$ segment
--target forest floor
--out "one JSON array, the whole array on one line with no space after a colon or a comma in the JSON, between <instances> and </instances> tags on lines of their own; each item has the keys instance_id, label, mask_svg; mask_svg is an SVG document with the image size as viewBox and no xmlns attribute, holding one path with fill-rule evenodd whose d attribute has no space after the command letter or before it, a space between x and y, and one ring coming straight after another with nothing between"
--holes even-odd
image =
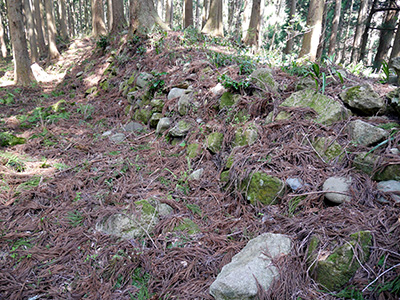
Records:
<instances>
[{"instance_id":1,"label":"forest floor","mask_svg":"<svg viewBox=\"0 0 400 300\"><path fill-rule=\"evenodd\" d=\"M341 145L349 145L350 141L344 129L348 121L338 122L331 126L319 125L304 117L307 111L293 111L297 118L267 124L263 121L270 111L293 92L298 77L276 69L275 80L286 87L285 91L265 97L242 93L242 108L246 108L259 133L259 141L252 146L239 147L230 179L240 179L253 170L269 168L271 174L283 179L299 176L306 184L300 194L286 192L279 204L268 206L251 206L238 190L225 188L220 179L227 158L235 127L227 123L236 121L227 112L218 112L218 97L210 92L221 74L227 74L239 83L247 76L239 74L239 68L252 67L229 46L213 41L193 41L180 33L168 33L168 37L158 33L149 40L138 39L130 43L118 37L108 48L89 39L75 40L63 50L62 60L42 65L46 72L38 74L43 82L26 87L11 85L11 61L1 62L0 99L8 99L7 104L0 104L0 131L8 131L26 139L25 144L0 149L0 299L212 299L208 289L223 266L253 238L264 232L282 233L290 236L294 245L291 254L277 262L282 275L267 292L260 291L260 299L398 299L399 293L393 290L399 275L399 268L390 268L400 261L400 230L399 207L392 203L384 204L374 201L379 193L370 177L353 170L350 161L354 154L364 149L354 146L342 162L326 163L303 141L325 133L335 136ZM126 109L128 102L118 89L120 82L129 78L132 72L153 72L158 80L156 97L166 100L166 93L173 87L188 83L192 87L201 106L197 111L192 111L184 118L201 119L184 142L172 145L166 134L159 136L148 126L141 132L127 134L122 143L112 143L105 132L124 132L123 126L132 120ZM369 259L340 294L324 292L308 274L305 255L310 237L315 234L322 236L325 242L334 241L341 244L348 235L361 230L370 230L373 236L373 245ZM154 198L173 207L174 213L163 218L152 233L142 239L124 240L96 231L96 224L105 217L125 210L134 211L133 201ZM336 206L325 203L320 189L327 177L350 174L353 178L353 201ZM190 162L186 157L187 145L195 141L204 141L206 132L212 128L224 133L224 145L221 153L213 154L204 148L202 154ZM193 220L201 230L195 234L168 231L185 218ZM111 55L117 56L118 73L110 78L103 74ZM344 86L339 80L326 86L325 94L337 99ZM106 91L99 88L97 93L86 93L88 89L99 84L105 78L111 82L111 88ZM178 116L172 111L177 99L165 103L164 113L176 120ZM370 81L381 96L395 87ZM205 169L199 181L188 181L188 173L199 168ZM343 84L348 85L369 80L348 74ZM60 110L52 110L52 106L62 100L66 101ZM299 195L305 196L300 203L294 203L293 199ZM384 155L386 146L376 151ZM376 123L394 121L377 119Z\"/></svg>"}]
</instances>

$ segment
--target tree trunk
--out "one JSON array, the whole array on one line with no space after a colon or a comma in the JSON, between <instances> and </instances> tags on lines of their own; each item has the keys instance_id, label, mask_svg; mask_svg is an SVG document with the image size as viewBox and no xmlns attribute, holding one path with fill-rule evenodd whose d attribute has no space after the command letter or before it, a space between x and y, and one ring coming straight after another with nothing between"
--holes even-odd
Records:
<instances>
[{"instance_id":1,"label":"tree trunk","mask_svg":"<svg viewBox=\"0 0 400 300\"><path fill-rule=\"evenodd\" d=\"M374 15L375 11L375 7L378 1L379 0L374 0L372 4L371 9L365 24L365 29L362 36L362 40L360 50L360 55L358 61L362 61L365 58L366 54L366 47L368 40L369 31L373 15Z\"/></svg>"},{"instance_id":2,"label":"tree trunk","mask_svg":"<svg viewBox=\"0 0 400 300\"><path fill-rule=\"evenodd\" d=\"M354 0L351 0L351 6L350 4L349 14L347 22L347 24L343 39L343 45L341 57L340 63L344 63L346 59L347 42L350 29L351 17L353 10Z\"/></svg>"},{"instance_id":3,"label":"tree trunk","mask_svg":"<svg viewBox=\"0 0 400 300\"><path fill-rule=\"evenodd\" d=\"M390 60L390 63L392 59L400 56L400 21L398 24L396 33L395 38L392 49L389 62Z\"/></svg>"},{"instance_id":4,"label":"tree trunk","mask_svg":"<svg viewBox=\"0 0 400 300\"><path fill-rule=\"evenodd\" d=\"M294 35L293 25L294 27L294 20L296 12L296 8L297 0L291 0L290 3L289 21L290 27L288 34L286 45L284 52L285 54L289 54L292 52L294 40L293 41Z\"/></svg>"},{"instance_id":5,"label":"tree trunk","mask_svg":"<svg viewBox=\"0 0 400 300\"><path fill-rule=\"evenodd\" d=\"M68 41L69 39L67 26L67 22L66 5L65 0L59 0L59 13L60 19L59 17L60 26L60 30L61 36L64 41Z\"/></svg>"},{"instance_id":6,"label":"tree trunk","mask_svg":"<svg viewBox=\"0 0 400 300\"><path fill-rule=\"evenodd\" d=\"M30 46L31 62L33 63L38 61L39 57L37 47L37 43L35 31L35 25L32 13L31 5L31 1L29 0L24 0L24 5L26 21L27 36L28 36Z\"/></svg>"},{"instance_id":7,"label":"tree trunk","mask_svg":"<svg viewBox=\"0 0 400 300\"><path fill-rule=\"evenodd\" d=\"M200 27L204 27L206 23L208 18L209 8L209 0L204 0L203 3L202 20L202 26Z\"/></svg>"},{"instance_id":8,"label":"tree trunk","mask_svg":"<svg viewBox=\"0 0 400 300\"><path fill-rule=\"evenodd\" d=\"M333 20L332 25L331 35L329 41L329 45L328 56L330 56L334 55L336 48L336 43L338 30L340 17L341 13L341 0L335 0L335 12Z\"/></svg>"},{"instance_id":9,"label":"tree trunk","mask_svg":"<svg viewBox=\"0 0 400 300\"><path fill-rule=\"evenodd\" d=\"M328 7L329 2L325 2L323 15L321 32L319 42L317 51L317 55L316 59L319 60L320 60L323 54L323 52L326 47L326 38L325 40L326 32L326 23Z\"/></svg>"},{"instance_id":10,"label":"tree trunk","mask_svg":"<svg viewBox=\"0 0 400 300\"><path fill-rule=\"evenodd\" d=\"M244 41L245 44L249 46L258 46L258 42L260 29L260 22L261 10L260 8L261 0L253 0L252 9L249 27L246 35Z\"/></svg>"},{"instance_id":11,"label":"tree trunk","mask_svg":"<svg viewBox=\"0 0 400 300\"><path fill-rule=\"evenodd\" d=\"M1 56L4 58L8 57L7 56L7 49L4 37L5 37L5 33L3 25L1 13L0 16L0 48Z\"/></svg>"},{"instance_id":12,"label":"tree trunk","mask_svg":"<svg viewBox=\"0 0 400 300\"><path fill-rule=\"evenodd\" d=\"M146 34L153 29L155 25L159 25L163 30L170 30L168 26L160 19L156 11L152 0L132 0L130 3L130 34L134 34L137 33L142 34Z\"/></svg>"},{"instance_id":13,"label":"tree trunk","mask_svg":"<svg viewBox=\"0 0 400 300\"><path fill-rule=\"evenodd\" d=\"M56 29L54 16L53 9L53 1L51 0L45 0L46 12L48 39L48 46L49 51L48 56L50 60L59 58L60 54L57 48L56 43Z\"/></svg>"},{"instance_id":14,"label":"tree trunk","mask_svg":"<svg viewBox=\"0 0 400 300\"><path fill-rule=\"evenodd\" d=\"M386 14L385 18L382 24L382 29L380 35L379 44L377 52L374 60L373 67L377 72L379 70L384 60L387 59L387 55L394 35L394 30L396 23L397 19L398 11L393 10L389 10ZM393 0L390 0L390 7L395 8L397 3Z\"/></svg>"},{"instance_id":15,"label":"tree trunk","mask_svg":"<svg viewBox=\"0 0 400 300\"><path fill-rule=\"evenodd\" d=\"M68 3L69 5L67 6L68 18L68 23L70 31L71 36L75 36L76 34L75 26L74 9L73 4L69 3Z\"/></svg>"},{"instance_id":16,"label":"tree trunk","mask_svg":"<svg viewBox=\"0 0 400 300\"><path fill-rule=\"evenodd\" d=\"M186 28L192 26L193 26L193 0L184 0L184 25L183 23L184 28Z\"/></svg>"},{"instance_id":17,"label":"tree trunk","mask_svg":"<svg viewBox=\"0 0 400 300\"><path fill-rule=\"evenodd\" d=\"M316 59L317 52L322 26L323 13L324 9L324 4L325 0L310 0L309 8L307 18L307 26L310 30L304 34L301 51L300 52L299 57L303 57L306 56L311 61L315 61Z\"/></svg>"},{"instance_id":18,"label":"tree trunk","mask_svg":"<svg viewBox=\"0 0 400 300\"><path fill-rule=\"evenodd\" d=\"M165 6L166 4L165 11L165 23L170 27L172 27L173 17L173 1L171 0L166 0Z\"/></svg>"},{"instance_id":19,"label":"tree trunk","mask_svg":"<svg viewBox=\"0 0 400 300\"><path fill-rule=\"evenodd\" d=\"M14 67L14 77L16 84L28 85L34 81L34 76L30 66L31 65L27 48L27 44L23 21L22 7L23 5L22 0L8 0L8 15L10 27L11 39L13 47Z\"/></svg>"},{"instance_id":20,"label":"tree trunk","mask_svg":"<svg viewBox=\"0 0 400 300\"><path fill-rule=\"evenodd\" d=\"M202 33L207 34L213 36L219 36L223 37L224 36L223 27L223 5L222 0L211 0L211 2L209 16L205 25L202 30Z\"/></svg>"},{"instance_id":21,"label":"tree trunk","mask_svg":"<svg viewBox=\"0 0 400 300\"><path fill-rule=\"evenodd\" d=\"M107 34L106 27L104 21L104 16L103 5L101 0L92 0L92 35L94 38L98 38L99 36L103 36Z\"/></svg>"},{"instance_id":22,"label":"tree trunk","mask_svg":"<svg viewBox=\"0 0 400 300\"><path fill-rule=\"evenodd\" d=\"M369 0L361 0L358 16L356 30L354 38L352 51L351 58L351 63L354 63L358 62L358 59L360 55L360 50L362 35L362 33L365 29L365 25L367 18L367 12Z\"/></svg>"},{"instance_id":23,"label":"tree trunk","mask_svg":"<svg viewBox=\"0 0 400 300\"><path fill-rule=\"evenodd\" d=\"M121 31L126 25L126 21L124 15L124 13L123 0L108 0L108 4L111 9L110 8L111 13L109 19L109 28L111 32L115 33Z\"/></svg>"},{"instance_id":24,"label":"tree trunk","mask_svg":"<svg viewBox=\"0 0 400 300\"><path fill-rule=\"evenodd\" d=\"M40 53L42 55L47 52L46 46L43 29L43 23L44 23L42 18L43 14L41 13L41 9L40 0L33 0L33 12L35 20L36 29L37 37L37 41Z\"/></svg>"}]
</instances>

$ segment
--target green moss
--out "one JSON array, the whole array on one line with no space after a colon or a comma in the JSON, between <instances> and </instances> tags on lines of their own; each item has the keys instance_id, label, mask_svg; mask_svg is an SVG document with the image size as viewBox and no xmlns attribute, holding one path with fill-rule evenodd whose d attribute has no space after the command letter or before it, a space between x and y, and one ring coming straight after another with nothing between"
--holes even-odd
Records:
<instances>
[{"instance_id":1,"label":"green moss","mask_svg":"<svg viewBox=\"0 0 400 300\"><path fill-rule=\"evenodd\" d=\"M24 138L20 137L18 137L10 133L6 132L0 132L0 146L2 147L9 146L13 146L19 144L25 144L26 142L26 140Z\"/></svg>"},{"instance_id":2,"label":"green moss","mask_svg":"<svg viewBox=\"0 0 400 300\"><path fill-rule=\"evenodd\" d=\"M142 122L142 123L147 124L149 120L150 119L152 114L150 110L144 109L138 109L134 114L133 119L137 121Z\"/></svg>"},{"instance_id":3,"label":"green moss","mask_svg":"<svg viewBox=\"0 0 400 300\"><path fill-rule=\"evenodd\" d=\"M222 109L234 106L239 101L240 97L239 95L230 93L231 92L224 92L220 99L219 108Z\"/></svg>"},{"instance_id":4,"label":"green moss","mask_svg":"<svg viewBox=\"0 0 400 300\"><path fill-rule=\"evenodd\" d=\"M97 88L98 87L94 86L90 88L88 88L85 92L85 94L88 94L86 95L91 94L95 94L93 93L97 92Z\"/></svg>"},{"instance_id":5,"label":"green moss","mask_svg":"<svg viewBox=\"0 0 400 300\"><path fill-rule=\"evenodd\" d=\"M180 223L180 224L174 227L173 231L182 231L186 232L190 234L195 234L200 232L199 226L193 221L192 220L188 218L184 218Z\"/></svg>"},{"instance_id":6,"label":"green moss","mask_svg":"<svg viewBox=\"0 0 400 300\"><path fill-rule=\"evenodd\" d=\"M195 158L199 155L201 154L202 150L200 145L196 143L191 143L193 144L189 144L187 148L187 155L190 159L194 159Z\"/></svg>"},{"instance_id":7,"label":"green moss","mask_svg":"<svg viewBox=\"0 0 400 300\"><path fill-rule=\"evenodd\" d=\"M207 147L210 151L214 153L218 153L221 150L224 136L223 134L218 132L214 132L209 135L207 140L208 144Z\"/></svg>"},{"instance_id":8,"label":"green moss","mask_svg":"<svg viewBox=\"0 0 400 300\"><path fill-rule=\"evenodd\" d=\"M164 105L165 102L161 99L154 99L152 100L151 100L150 104L152 108L152 112L156 112L161 113L163 111Z\"/></svg>"},{"instance_id":9,"label":"green moss","mask_svg":"<svg viewBox=\"0 0 400 300\"><path fill-rule=\"evenodd\" d=\"M315 149L325 160L330 161L339 157L339 160L342 160L344 156L343 149L335 140L332 144L332 139L330 138L320 137L315 140L312 144Z\"/></svg>"},{"instance_id":10,"label":"green moss","mask_svg":"<svg viewBox=\"0 0 400 300\"><path fill-rule=\"evenodd\" d=\"M220 179L221 182L229 182L229 170L221 172Z\"/></svg>"},{"instance_id":11,"label":"green moss","mask_svg":"<svg viewBox=\"0 0 400 300\"><path fill-rule=\"evenodd\" d=\"M263 69L259 69L253 72L250 77L251 77L251 81L255 86L260 88L263 91L272 91L276 92L278 89L278 85L275 80L270 69L264 68Z\"/></svg>"},{"instance_id":12,"label":"green moss","mask_svg":"<svg viewBox=\"0 0 400 300\"><path fill-rule=\"evenodd\" d=\"M153 216L153 215L157 216L158 214L156 208L149 203L149 201L144 199L145 200L141 200L135 201L135 205L137 208L141 208L142 213L149 216Z\"/></svg>"},{"instance_id":13,"label":"green moss","mask_svg":"<svg viewBox=\"0 0 400 300\"><path fill-rule=\"evenodd\" d=\"M110 87L110 85L108 81L106 80L100 83L100 88L105 91L107 91Z\"/></svg>"},{"instance_id":14,"label":"green moss","mask_svg":"<svg viewBox=\"0 0 400 300\"><path fill-rule=\"evenodd\" d=\"M233 147L240 146L250 145L254 143L257 140L258 136L257 132L255 129L251 129L249 128L244 130L243 128L239 128L235 133L235 138L233 143Z\"/></svg>"},{"instance_id":15,"label":"green moss","mask_svg":"<svg viewBox=\"0 0 400 300\"><path fill-rule=\"evenodd\" d=\"M367 174L371 176L373 180L377 181L400 180L400 164L389 164L385 161L380 162L380 165L377 165L374 169L374 165L379 161L379 157L375 155L371 154L367 154L367 152L362 152L356 156L353 162L353 166L357 169L362 171Z\"/></svg>"},{"instance_id":16,"label":"green moss","mask_svg":"<svg viewBox=\"0 0 400 300\"><path fill-rule=\"evenodd\" d=\"M228 158L226 162L225 169L230 169L232 166L234 161L234 157L232 153Z\"/></svg>"},{"instance_id":17,"label":"green moss","mask_svg":"<svg viewBox=\"0 0 400 300\"><path fill-rule=\"evenodd\" d=\"M149 121L149 123L150 127L155 128L156 128L159 121L163 116L161 113L153 113Z\"/></svg>"},{"instance_id":18,"label":"green moss","mask_svg":"<svg viewBox=\"0 0 400 300\"><path fill-rule=\"evenodd\" d=\"M253 204L255 204L259 202L265 205L273 204L283 191L284 186L283 182L279 179L262 172L254 172L250 178L246 178L241 184L241 188L244 192L247 199Z\"/></svg>"}]
</instances>

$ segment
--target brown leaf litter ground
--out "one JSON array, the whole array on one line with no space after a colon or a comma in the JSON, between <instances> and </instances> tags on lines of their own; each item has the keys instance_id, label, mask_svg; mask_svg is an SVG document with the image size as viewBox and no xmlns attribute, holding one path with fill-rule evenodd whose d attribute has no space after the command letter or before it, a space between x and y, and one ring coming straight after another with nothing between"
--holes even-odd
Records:
<instances>
[{"instance_id":1,"label":"brown leaf litter ground","mask_svg":"<svg viewBox=\"0 0 400 300\"><path fill-rule=\"evenodd\" d=\"M343 243L348 235L360 230L370 230L373 236L372 252L368 261L359 270L349 285L363 291L364 299L397 299L393 294L379 289L399 275L399 267L388 270L388 266L395 266L400 260L399 227L399 208L394 203L382 204L374 200L379 194L369 176L355 171L349 162L364 148L350 144L345 128L348 121L338 122L329 128L304 118L310 110L291 110L293 118L266 125L263 118L293 91L296 78L276 69L276 80L289 88L280 95L271 93L258 96L244 96L239 108L247 108L258 130L259 138L255 145L235 148L230 185L226 186L220 180L234 134L233 120L236 111L219 111L215 108L219 100L209 90L216 85L218 74L225 73L240 80L237 64L216 68L207 58L206 51L184 46L181 35L173 33L163 39L163 51L157 50L157 44L143 41L119 49L116 55L120 57L118 75L109 80L116 87L97 96L85 95L86 90L101 80L110 52L102 53L87 39L74 43L53 74L68 70L65 78L18 90L13 85L0 89L0 99L13 92L16 96L14 105L0 105L0 131L12 131L28 139L26 144L0 150L14 156L0 156L0 299L213 299L207 290L223 266L253 238L264 232L282 233L291 236L294 246L292 253L276 262L281 275L268 292L260 291L260 299L338 299L319 288L308 274L305 256L310 237L317 233L327 245L331 241ZM127 140L117 145L101 134L109 130L123 132L123 127L130 119L125 110L128 103L118 90L119 82L130 76L132 70L163 73L164 92L186 81L197 91L196 100L203 105L198 111L191 111L186 119L195 126L184 143L173 146L165 136L158 137L151 128L139 133L127 133ZM97 232L94 225L105 217L121 211L134 212L133 201L154 198L173 207L174 213L161 220L154 232L142 239L123 240ZM250 205L235 186L239 180L255 170L261 170L284 180L289 177L301 178L306 184L296 193L288 190L277 205L263 207ZM353 176L351 202L332 207L324 202L320 187L329 176ZM310 142L315 136L335 136L340 145L349 145L342 161L326 162L317 155ZM210 130L224 132L224 145L222 151L214 155L206 150L189 164L186 158L186 145L196 141L203 141ZM43 118L32 113L36 106L47 107L62 99L67 101L66 111L57 118ZM192 236L186 232L171 232L185 217L194 220L201 232ZM375 152L392 159L388 149L400 144L398 134L393 141ZM204 174L199 181L186 181L189 171L204 167ZM338 83L329 85L325 93L337 99L342 87ZM171 100L164 111L174 119L173 109L177 100ZM345 83L360 82L360 78L348 76ZM383 94L390 88L376 85L377 91ZM81 71L85 72L82 77L75 76ZM32 119L21 118L30 113ZM297 203L298 196L306 196ZM167 100L165 94L157 97ZM146 55L137 54L145 49Z\"/></svg>"}]
</instances>

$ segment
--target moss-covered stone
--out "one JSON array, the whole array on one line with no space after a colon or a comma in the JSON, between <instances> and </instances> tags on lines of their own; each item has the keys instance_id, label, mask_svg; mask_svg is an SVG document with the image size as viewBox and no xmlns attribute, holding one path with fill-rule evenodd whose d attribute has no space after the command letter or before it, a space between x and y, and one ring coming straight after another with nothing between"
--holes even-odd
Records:
<instances>
[{"instance_id":1,"label":"moss-covered stone","mask_svg":"<svg viewBox=\"0 0 400 300\"><path fill-rule=\"evenodd\" d=\"M180 224L174 227L173 231L181 231L186 232L189 234L195 234L200 232L199 226L193 221L192 220L188 218L184 218L180 223Z\"/></svg>"},{"instance_id":2,"label":"moss-covered stone","mask_svg":"<svg viewBox=\"0 0 400 300\"><path fill-rule=\"evenodd\" d=\"M147 124L150 119L152 114L150 110L148 109L139 109L135 111L133 118L135 120L144 123L142 124Z\"/></svg>"},{"instance_id":3,"label":"moss-covered stone","mask_svg":"<svg viewBox=\"0 0 400 300\"><path fill-rule=\"evenodd\" d=\"M161 99L154 99L152 100L151 100L150 104L152 108L152 112L155 113L155 112L162 113L164 107L165 101Z\"/></svg>"},{"instance_id":4,"label":"moss-covered stone","mask_svg":"<svg viewBox=\"0 0 400 300\"><path fill-rule=\"evenodd\" d=\"M110 84L108 80L106 80L102 82L101 81L100 85L99 85L102 90L106 91L110 88Z\"/></svg>"},{"instance_id":5,"label":"moss-covered stone","mask_svg":"<svg viewBox=\"0 0 400 300\"><path fill-rule=\"evenodd\" d=\"M0 145L1 147L12 146L19 144L25 144L26 142L25 138L19 137L7 132L0 132Z\"/></svg>"},{"instance_id":6,"label":"moss-covered stone","mask_svg":"<svg viewBox=\"0 0 400 300\"><path fill-rule=\"evenodd\" d=\"M256 129L250 128L242 129L244 128L238 128L235 133L235 138L233 142L233 147L240 146L250 145L254 143L258 138L258 134Z\"/></svg>"},{"instance_id":7,"label":"moss-covered stone","mask_svg":"<svg viewBox=\"0 0 400 300\"><path fill-rule=\"evenodd\" d=\"M371 85L367 84L359 85L349 88L341 93L340 96L344 103L345 103L357 111L367 115L372 115L376 113L380 110L384 108L385 104L383 100L379 95L379 94L375 92Z\"/></svg>"},{"instance_id":8,"label":"moss-covered stone","mask_svg":"<svg viewBox=\"0 0 400 300\"><path fill-rule=\"evenodd\" d=\"M328 162L333 160L339 158L339 160L342 160L344 156L344 151L342 147L335 140L332 144L332 138L328 137L329 138L321 137L315 140L312 144L315 149L319 154L322 157Z\"/></svg>"},{"instance_id":9,"label":"moss-covered stone","mask_svg":"<svg viewBox=\"0 0 400 300\"><path fill-rule=\"evenodd\" d=\"M282 193L284 189L284 183L280 179L266 174L262 172L254 172L251 176L243 181L241 185L241 189L244 193L247 200L249 200L251 204L261 203L265 205L275 204L276 200Z\"/></svg>"},{"instance_id":10,"label":"moss-covered stone","mask_svg":"<svg viewBox=\"0 0 400 300\"><path fill-rule=\"evenodd\" d=\"M231 107L238 103L238 102L240 99L240 95L236 94L233 94L229 92L226 92L222 94L222 95L219 102L219 108L220 110L226 108Z\"/></svg>"},{"instance_id":11,"label":"moss-covered stone","mask_svg":"<svg viewBox=\"0 0 400 300\"><path fill-rule=\"evenodd\" d=\"M232 153L227 159L225 166L225 169L230 169L232 167L234 160L234 156Z\"/></svg>"},{"instance_id":12,"label":"moss-covered stone","mask_svg":"<svg viewBox=\"0 0 400 300\"><path fill-rule=\"evenodd\" d=\"M156 128L159 121L163 116L161 113L153 113L149 121L149 124L151 128Z\"/></svg>"},{"instance_id":13,"label":"moss-covered stone","mask_svg":"<svg viewBox=\"0 0 400 300\"><path fill-rule=\"evenodd\" d=\"M214 153L218 153L221 150L224 136L223 133L218 132L214 132L210 134L207 139L207 147L210 151Z\"/></svg>"},{"instance_id":14,"label":"moss-covered stone","mask_svg":"<svg viewBox=\"0 0 400 300\"><path fill-rule=\"evenodd\" d=\"M275 92L278 90L278 85L273 76L273 72L271 69L265 68L261 68L256 70L250 75L250 79L252 83L255 87L257 87L262 91L266 91L266 92L270 91Z\"/></svg>"},{"instance_id":15,"label":"moss-covered stone","mask_svg":"<svg viewBox=\"0 0 400 300\"><path fill-rule=\"evenodd\" d=\"M201 154L202 150L201 145L196 143L192 143L187 146L187 154L188 158L193 159L197 157L197 156Z\"/></svg>"},{"instance_id":16,"label":"moss-covered stone","mask_svg":"<svg viewBox=\"0 0 400 300\"><path fill-rule=\"evenodd\" d=\"M184 120L180 120L169 132L169 134L173 137L182 137L186 136L189 131L192 127L192 125L188 122Z\"/></svg>"},{"instance_id":17,"label":"moss-covered stone","mask_svg":"<svg viewBox=\"0 0 400 300\"><path fill-rule=\"evenodd\" d=\"M366 231L361 231L350 235L349 241L339 247L335 248L330 255L323 255L317 256L316 252L319 242L313 240L309 247L308 262L314 264L310 269L313 276L318 283L329 291L338 291L350 280L362 263L363 263L369 258L372 236L370 232ZM357 254L357 260L354 256L355 249L358 249Z\"/></svg>"},{"instance_id":18,"label":"moss-covered stone","mask_svg":"<svg viewBox=\"0 0 400 300\"><path fill-rule=\"evenodd\" d=\"M318 115L315 120L316 122L329 125L334 122L347 119L350 113L345 107L338 102L331 98L327 96L318 93L313 90L309 89L305 89L294 93L281 104L281 106L288 107L308 107L314 109Z\"/></svg>"},{"instance_id":19,"label":"moss-covered stone","mask_svg":"<svg viewBox=\"0 0 400 300\"><path fill-rule=\"evenodd\" d=\"M157 216L158 214L156 207L153 206L147 199L143 199L143 200L134 201L135 207L140 208L142 214L143 214L151 216Z\"/></svg>"},{"instance_id":20,"label":"moss-covered stone","mask_svg":"<svg viewBox=\"0 0 400 300\"><path fill-rule=\"evenodd\" d=\"M369 175L372 176L372 179L377 181L400 180L400 164L387 164L388 162L384 160L380 160L378 155L371 154L367 154L367 152L362 152L356 156L353 162L353 166L357 169L360 170ZM377 166L374 168L375 164Z\"/></svg>"}]
</instances>

